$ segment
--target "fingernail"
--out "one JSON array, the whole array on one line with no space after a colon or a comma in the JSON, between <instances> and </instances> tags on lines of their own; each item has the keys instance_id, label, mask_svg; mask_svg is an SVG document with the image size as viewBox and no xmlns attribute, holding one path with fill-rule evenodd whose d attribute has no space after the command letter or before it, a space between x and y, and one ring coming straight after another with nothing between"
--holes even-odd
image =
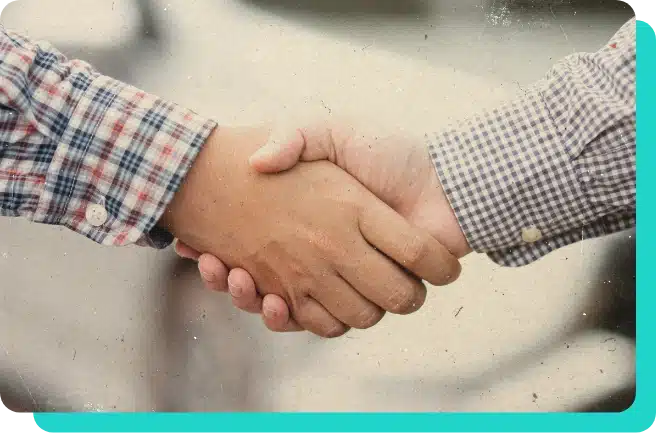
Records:
<instances>
[{"instance_id":1,"label":"fingernail","mask_svg":"<svg viewBox=\"0 0 656 433\"><path fill-rule=\"evenodd\" d=\"M214 282L215 278L215 276L211 273L201 270L200 271L201 275L203 279L209 282Z\"/></svg>"},{"instance_id":2,"label":"fingernail","mask_svg":"<svg viewBox=\"0 0 656 433\"><path fill-rule=\"evenodd\" d=\"M228 281L228 286L231 296L238 298L242 296L243 291L241 287L230 283L230 281Z\"/></svg>"},{"instance_id":3,"label":"fingernail","mask_svg":"<svg viewBox=\"0 0 656 433\"><path fill-rule=\"evenodd\" d=\"M270 319L272 319L276 317L277 315L277 311L273 309L269 308L264 308L263 311L264 316Z\"/></svg>"},{"instance_id":4,"label":"fingernail","mask_svg":"<svg viewBox=\"0 0 656 433\"><path fill-rule=\"evenodd\" d=\"M272 140L270 139L264 146L260 148L254 153L252 155L249 159L251 163L256 160L261 159L267 159L274 155L278 152L279 144L278 140Z\"/></svg>"}]
</instances>

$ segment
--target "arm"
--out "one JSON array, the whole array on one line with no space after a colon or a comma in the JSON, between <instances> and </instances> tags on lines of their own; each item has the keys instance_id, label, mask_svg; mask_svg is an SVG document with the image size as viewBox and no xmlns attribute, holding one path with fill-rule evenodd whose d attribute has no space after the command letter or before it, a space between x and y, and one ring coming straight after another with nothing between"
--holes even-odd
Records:
<instances>
[{"instance_id":1,"label":"arm","mask_svg":"<svg viewBox=\"0 0 656 433\"><path fill-rule=\"evenodd\" d=\"M331 166L301 167L285 176L266 177L253 172L245 160L268 136L266 130L215 128L216 124L176 105L102 75L83 62L66 58L47 44L35 44L15 34L1 30L0 39L0 216L23 216L35 222L63 225L103 245L146 245L162 248L171 243L173 233L193 247L216 255L230 265L247 268L261 287L286 299L300 324L320 335L335 337L351 327L371 327L388 311L401 314L411 313L422 305L426 292L420 278L442 285L458 277L459 262L427 233L410 225L343 172Z\"/></svg>"},{"instance_id":2,"label":"arm","mask_svg":"<svg viewBox=\"0 0 656 433\"><path fill-rule=\"evenodd\" d=\"M552 251L578 241L619 231L635 225L636 182L636 133L635 88L636 55L635 18L622 27L606 46L597 52L571 55L554 66L544 79L526 90L525 94L510 104L472 118L452 128L430 137L430 153L442 185L470 246L477 252L487 253L496 263L506 266L526 265Z\"/></svg>"},{"instance_id":3,"label":"arm","mask_svg":"<svg viewBox=\"0 0 656 433\"><path fill-rule=\"evenodd\" d=\"M429 144L430 152L441 186L432 197L448 197L447 211L433 213L437 221L446 221L453 212L457 220L455 227L448 225L447 231L463 231L468 245L486 254L499 264L510 266L525 265L558 248L574 242L628 228L635 225L635 20L631 20L598 52L571 55L555 65L545 78L526 91L524 95L512 103L471 119L430 137ZM326 140L291 140L287 146L267 146L260 150L259 170L266 171L283 171L300 159L330 159L332 155L344 155L351 151L367 155L368 149L351 140L336 153L334 140L326 146ZM248 311L264 311L264 322L274 331L297 330L299 325L290 320L287 308L282 300L274 296L259 297L252 280L243 269L234 269L229 273L230 290L235 306ZM205 254L200 257L199 268L208 287L221 288L228 272L215 257ZM405 155L397 153L400 143L394 143L389 151L378 154L377 162L393 173L399 164L413 154L415 145L408 145ZM358 174L349 169L347 161L334 161L365 184L372 185L368 169ZM366 166L368 159L358 161L358 156L353 154L353 166ZM438 239L448 234L436 226L431 230ZM198 253L183 249L185 256L197 258ZM380 139L368 143L380 146Z\"/></svg>"},{"instance_id":4,"label":"arm","mask_svg":"<svg viewBox=\"0 0 656 433\"><path fill-rule=\"evenodd\" d=\"M155 226L180 185L202 145L216 125L188 110L100 74L85 62L67 59L47 43L34 43L14 33L0 30L0 216L26 217L37 223L62 225L100 244L116 246L134 244L163 248L172 242L171 235Z\"/></svg>"}]
</instances>

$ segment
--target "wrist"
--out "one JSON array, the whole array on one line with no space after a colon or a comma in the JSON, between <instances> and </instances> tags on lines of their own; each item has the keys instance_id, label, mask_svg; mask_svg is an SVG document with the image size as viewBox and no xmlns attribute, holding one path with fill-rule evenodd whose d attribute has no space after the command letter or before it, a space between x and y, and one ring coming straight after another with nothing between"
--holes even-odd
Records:
<instances>
[{"instance_id":1,"label":"wrist","mask_svg":"<svg viewBox=\"0 0 656 433\"><path fill-rule=\"evenodd\" d=\"M179 188L175 193L158 223L162 227L190 246L200 251L210 251L213 244L207 237L209 233L215 231L216 224L221 224L219 220L222 213L218 207L228 207L235 203L235 197L247 197L251 194L247 189L249 184L248 180L252 175L247 156L266 141L267 134L260 128L237 128L221 127L213 130L197 154Z\"/></svg>"},{"instance_id":2,"label":"wrist","mask_svg":"<svg viewBox=\"0 0 656 433\"><path fill-rule=\"evenodd\" d=\"M429 229L430 233L448 249L455 257L462 258L473 251L469 244L451 204L445 193L438 175L435 170L432 170L431 177L431 181L419 199L431 203L426 209L433 209L427 217L426 225Z\"/></svg>"},{"instance_id":3,"label":"wrist","mask_svg":"<svg viewBox=\"0 0 656 433\"><path fill-rule=\"evenodd\" d=\"M186 175L182 180L179 187L175 192L171 200L168 204L157 225L159 227L172 233L177 237L184 236L183 232L184 224L184 215L189 213L191 207L198 203L197 197L197 189L196 185L206 176L201 172L205 170L208 165L216 164L216 160L211 155L215 153L220 138L219 129L224 130L224 128L215 128L208 136L198 152L193 162L191 163Z\"/></svg>"}]
</instances>

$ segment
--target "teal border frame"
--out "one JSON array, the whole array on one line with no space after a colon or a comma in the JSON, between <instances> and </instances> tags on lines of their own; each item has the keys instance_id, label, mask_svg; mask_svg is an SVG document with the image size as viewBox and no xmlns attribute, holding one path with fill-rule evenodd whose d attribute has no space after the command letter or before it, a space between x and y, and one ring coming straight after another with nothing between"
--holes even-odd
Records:
<instances>
[{"instance_id":1,"label":"teal border frame","mask_svg":"<svg viewBox=\"0 0 656 433\"><path fill-rule=\"evenodd\" d=\"M656 245L656 231L650 231L647 224L637 224L637 231L637 334L637 395L634 404L624 412L616 413L379 413L374 414L354 413L112 413L33 414L39 428L52 432L335 432L343 431L356 432L411 432L428 431L470 432L477 431L502 432L643 432L652 425L656 417L656 360L654 343L656 322L651 311L656 303L656 293L648 288L656 286L656 272L650 272L650 246ZM637 221L656 221L656 202L648 199L648 191L656 187L656 171L649 166L656 162L656 133L656 37L652 28L645 22L637 21L637 140L639 158L637 158Z\"/></svg>"}]
</instances>

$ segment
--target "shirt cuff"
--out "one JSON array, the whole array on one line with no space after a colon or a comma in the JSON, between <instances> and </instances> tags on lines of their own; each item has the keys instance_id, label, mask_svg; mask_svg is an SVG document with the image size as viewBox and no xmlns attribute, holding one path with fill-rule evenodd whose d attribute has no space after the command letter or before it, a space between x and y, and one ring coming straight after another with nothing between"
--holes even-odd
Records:
<instances>
[{"instance_id":1,"label":"shirt cuff","mask_svg":"<svg viewBox=\"0 0 656 433\"><path fill-rule=\"evenodd\" d=\"M517 100L502 107L465 121L429 138L430 153L440 180L465 236L474 251L486 253L497 263L507 266L519 266L527 264L555 249L580 239L575 231L592 224L591 232L599 232L599 209L588 197L582 167L561 143L559 135L541 95L542 84L538 83Z\"/></svg>"},{"instance_id":2,"label":"shirt cuff","mask_svg":"<svg viewBox=\"0 0 656 433\"><path fill-rule=\"evenodd\" d=\"M45 183L34 217L35 222L63 225L103 245L122 246L132 244L162 248L167 246L174 240L170 234L155 227L182 182L206 139L216 126L215 122L121 82L102 75L95 75L79 100L62 134L47 172Z\"/></svg>"}]
</instances>

